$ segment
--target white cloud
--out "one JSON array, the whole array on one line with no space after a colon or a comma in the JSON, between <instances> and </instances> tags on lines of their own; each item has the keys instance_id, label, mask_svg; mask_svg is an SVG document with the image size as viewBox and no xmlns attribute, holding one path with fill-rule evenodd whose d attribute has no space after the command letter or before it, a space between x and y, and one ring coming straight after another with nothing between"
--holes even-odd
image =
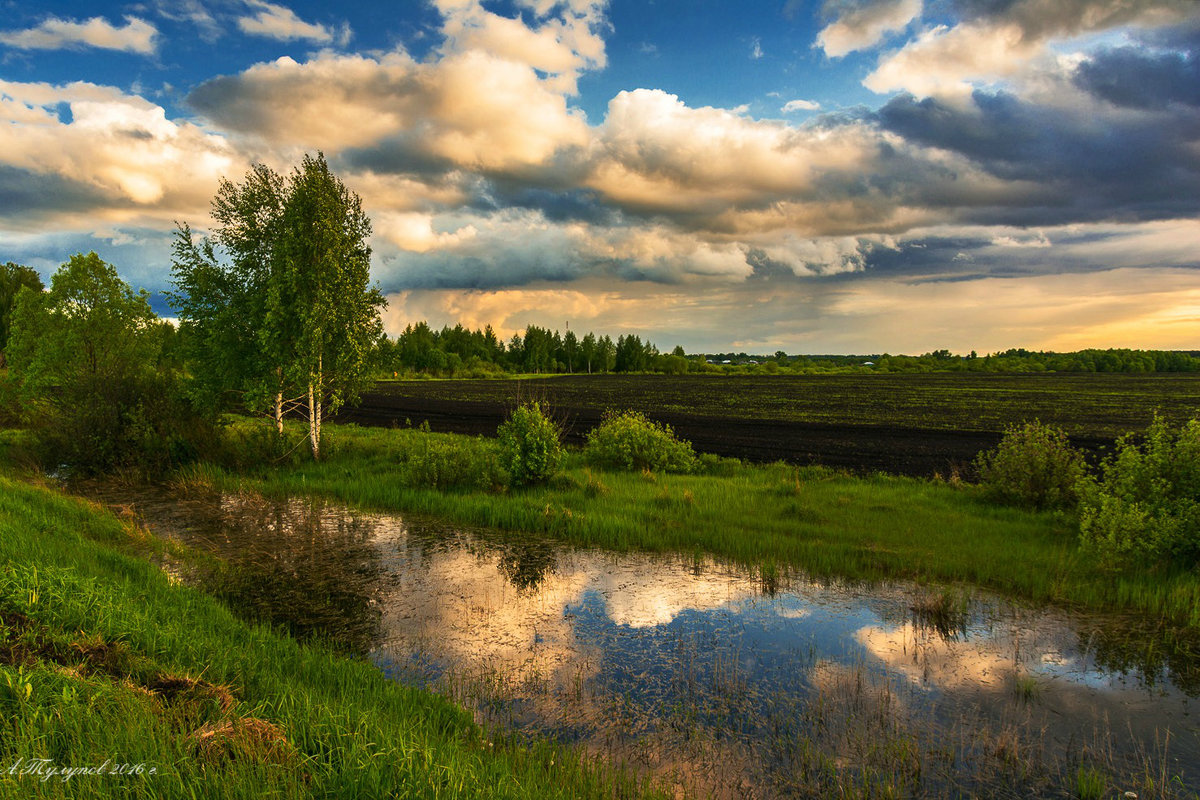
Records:
<instances>
[{"instance_id":1,"label":"white cloud","mask_svg":"<svg viewBox=\"0 0 1200 800\"><path fill-rule=\"evenodd\" d=\"M94 17L82 22L50 17L36 27L21 31L0 32L0 43L20 49L55 49L91 47L144 54L153 54L156 50L158 32L154 25L136 17L125 17L125 27L115 27L102 17Z\"/></svg>"},{"instance_id":2,"label":"white cloud","mask_svg":"<svg viewBox=\"0 0 1200 800\"><path fill-rule=\"evenodd\" d=\"M875 46L889 33L902 30L922 13L922 0L876 0L865 4L827 3L824 11L837 14L837 19L819 32L815 45L823 50L826 56L835 58Z\"/></svg>"},{"instance_id":3,"label":"white cloud","mask_svg":"<svg viewBox=\"0 0 1200 800\"><path fill-rule=\"evenodd\" d=\"M220 177L243 163L223 139L190 124L168 120L164 109L139 97L125 94L116 89L81 82L60 86L0 81L0 150L5 165L39 176L53 176L64 187L87 187L100 205L90 211L104 219L121 220L148 216L158 220L168 220L182 210L190 212L206 208ZM63 122L56 111L62 103L70 108L71 122ZM53 199L48 198L46 206L52 213Z\"/></svg>"},{"instance_id":4,"label":"white cloud","mask_svg":"<svg viewBox=\"0 0 1200 800\"><path fill-rule=\"evenodd\" d=\"M237 19L238 28L245 33L286 41L305 40L321 43L332 43L335 38L334 32L324 25L306 22L300 18L289 8L260 0L248 0L248 5L259 12L253 16L244 16Z\"/></svg>"},{"instance_id":5,"label":"white cloud","mask_svg":"<svg viewBox=\"0 0 1200 800\"><path fill-rule=\"evenodd\" d=\"M813 111L821 109L821 104L817 101L801 99L795 99L785 103L780 110L784 113L792 113L798 111Z\"/></svg>"},{"instance_id":6,"label":"white cloud","mask_svg":"<svg viewBox=\"0 0 1200 800\"><path fill-rule=\"evenodd\" d=\"M750 57L753 60L757 60L762 58L764 54L761 45L761 41L757 37L753 39Z\"/></svg>"},{"instance_id":7,"label":"white cloud","mask_svg":"<svg viewBox=\"0 0 1200 800\"><path fill-rule=\"evenodd\" d=\"M877 93L904 90L920 97L938 94L967 94L975 82L989 82L1015 75L1043 52L1043 43L1027 37L1018 25L962 24L954 27L940 26L925 31L899 51L882 58L876 69L863 81L863 85Z\"/></svg>"},{"instance_id":8,"label":"white cloud","mask_svg":"<svg viewBox=\"0 0 1200 800\"><path fill-rule=\"evenodd\" d=\"M606 63L605 45L602 33L606 26L604 15L606 0L575 0L564 4L527 0L521 4L532 10L538 18L532 26L520 19L502 16L485 9L479 0L432 0L444 17L442 29L447 41L443 49L444 53L482 52L499 59L515 62L551 74L545 83L553 91L568 94L576 93L578 77L583 70L602 68Z\"/></svg>"},{"instance_id":9,"label":"white cloud","mask_svg":"<svg viewBox=\"0 0 1200 800\"><path fill-rule=\"evenodd\" d=\"M323 148L332 154L351 147L380 146L375 156L382 160L399 154L414 162L479 170L519 169L549 163L561 148L587 144L587 127L581 113L569 109L563 94L553 91L531 67L479 51L451 54L434 61L416 62L402 52L376 58L325 53L303 64L286 57L253 67L238 76L216 79L193 93L191 102L222 125L260 137L275 147Z\"/></svg>"}]
</instances>

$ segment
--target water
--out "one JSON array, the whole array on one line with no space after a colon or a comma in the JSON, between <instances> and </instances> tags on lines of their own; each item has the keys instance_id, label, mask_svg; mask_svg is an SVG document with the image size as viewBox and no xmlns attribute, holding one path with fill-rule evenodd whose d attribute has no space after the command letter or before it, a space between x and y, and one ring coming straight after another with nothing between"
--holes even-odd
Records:
<instances>
[{"instance_id":1,"label":"water","mask_svg":"<svg viewBox=\"0 0 1200 800\"><path fill-rule=\"evenodd\" d=\"M243 612L367 657L394 679L439 690L466 704L495 736L546 735L650 773L676 789L734 797L828 794L849 783L865 794L892 785L904 794L1017 796L1070 794L1080 769L1094 768L1114 777L1110 790L1187 794L1200 789L1200 719L1194 715L1197 661L1135 622L1028 608L981 594L949 595L949 608L937 614L940 591L903 584L846 585L790 576L765 576L713 559L572 549L545 539L451 528L427 521L353 512L332 505L231 495L188 498L92 486L91 493L112 504L131 506L149 528L219 556L226 567L195 570L181 577L202 584Z\"/></svg>"}]
</instances>

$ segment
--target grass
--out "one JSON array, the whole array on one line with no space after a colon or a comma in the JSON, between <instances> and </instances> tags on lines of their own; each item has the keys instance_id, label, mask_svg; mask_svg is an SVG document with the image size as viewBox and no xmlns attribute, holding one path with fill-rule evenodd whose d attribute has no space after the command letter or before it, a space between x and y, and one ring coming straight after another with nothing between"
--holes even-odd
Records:
<instances>
[{"instance_id":1,"label":"grass","mask_svg":"<svg viewBox=\"0 0 1200 800\"><path fill-rule=\"evenodd\" d=\"M269 496L318 495L366 509L426 513L463 524L548 533L580 546L686 552L703 551L752 565L798 568L813 575L861 579L897 578L940 583L966 583L1034 601L1096 610L1129 611L1174 625L1200 630L1200 578L1187 572L1110 572L1078 548L1078 531L1070 518L1052 513L1032 513L992 504L977 487L889 476L851 477L822 469L709 460L706 474L684 475L606 471L585 463L580 453L569 454L563 472L546 486L507 491L468 488L447 490L406 482L406 464L435 440L438 448L461 448L466 463L486 463L494 444L487 440L412 430L331 426L327 461L236 471L202 465L181 476L183 481L226 490L249 489Z\"/></svg>"},{"instance_id":2,"label":"grass","mask_svg":"<svg viewBox=\"0 0 1200 800\"><path fill-rule=\"evenodd\" d=\"M209 596L177 583L144 556L167 547L100 507L0 475L0 765L0 798L132 798L467 797L545 798L637 796L646 789L613 770L599 768L584 755L545 743L492 739L462 709L440 697L391 682L367 662L343 658L319 643L302 644L267 627L246 624ZM141 774L57 775L41 780L49 769L103 768L108 773L121 764L141 765Z\"/></svg>"}]
</instances>

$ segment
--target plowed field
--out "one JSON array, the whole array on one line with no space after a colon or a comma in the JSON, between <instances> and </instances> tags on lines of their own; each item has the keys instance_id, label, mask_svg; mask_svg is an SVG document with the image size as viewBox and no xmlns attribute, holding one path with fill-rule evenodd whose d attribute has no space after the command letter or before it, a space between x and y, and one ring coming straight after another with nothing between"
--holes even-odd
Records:
<instances>
[{"instance_id":1,"label":"plowed field","mask_svg":"<svg viewBox=\"0 0 1200 800\"><path fill-rule=\"evenodd\" d=\"M492 435L511 407L526 399L544 399L565 423L568 441L579 443L607 409L635 409L669 424L700 451L753 460L822 464L859 471L880 471L923 476L965 468L979 451L995 445L1006 426L1034 418L1066 428L1077 445L1095 454L1124 432L1143 429L1157 412L1176 422L1200 412L1200 375L1158 375L1054 374L1020 375L938 373L922 375L714 376L602 375L523 380L385 381L366 394L359 407L346 410L338 419L372 426L415 425L427 420L434 431Z\"/></svg>"}]
</instances>

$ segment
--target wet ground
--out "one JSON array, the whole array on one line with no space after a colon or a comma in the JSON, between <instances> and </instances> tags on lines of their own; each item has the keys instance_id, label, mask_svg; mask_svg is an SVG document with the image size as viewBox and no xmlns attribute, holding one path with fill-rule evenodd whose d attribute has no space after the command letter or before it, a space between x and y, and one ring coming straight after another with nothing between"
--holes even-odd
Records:
<instances>
[{"instance_id":1,"label":"wet ground","mask_svg":"<svg viewBox=\"0 0 1200 800\"><path fill-rule=\"evenodd\" d=\"M991 596L903 584L845 585L754 571L708 559L570 549L549 541L485 531L464 531L425 521L357 512L308 501L277 502L237 495L192 497L92 488L106 502L130 508L153 530L219 556L226 566L186 574L245 613L366 656L396 680L440 690L472 708L494 736L546 735L648 772L680 790L731 797L825 796L851 787L870 795L895 790L902 796L1075 796L1094 775L1107 796L1189 796L1200 788L1200 724L1195 660L1127 621L1018 606Z\"/></svg>"}]
</instances>

